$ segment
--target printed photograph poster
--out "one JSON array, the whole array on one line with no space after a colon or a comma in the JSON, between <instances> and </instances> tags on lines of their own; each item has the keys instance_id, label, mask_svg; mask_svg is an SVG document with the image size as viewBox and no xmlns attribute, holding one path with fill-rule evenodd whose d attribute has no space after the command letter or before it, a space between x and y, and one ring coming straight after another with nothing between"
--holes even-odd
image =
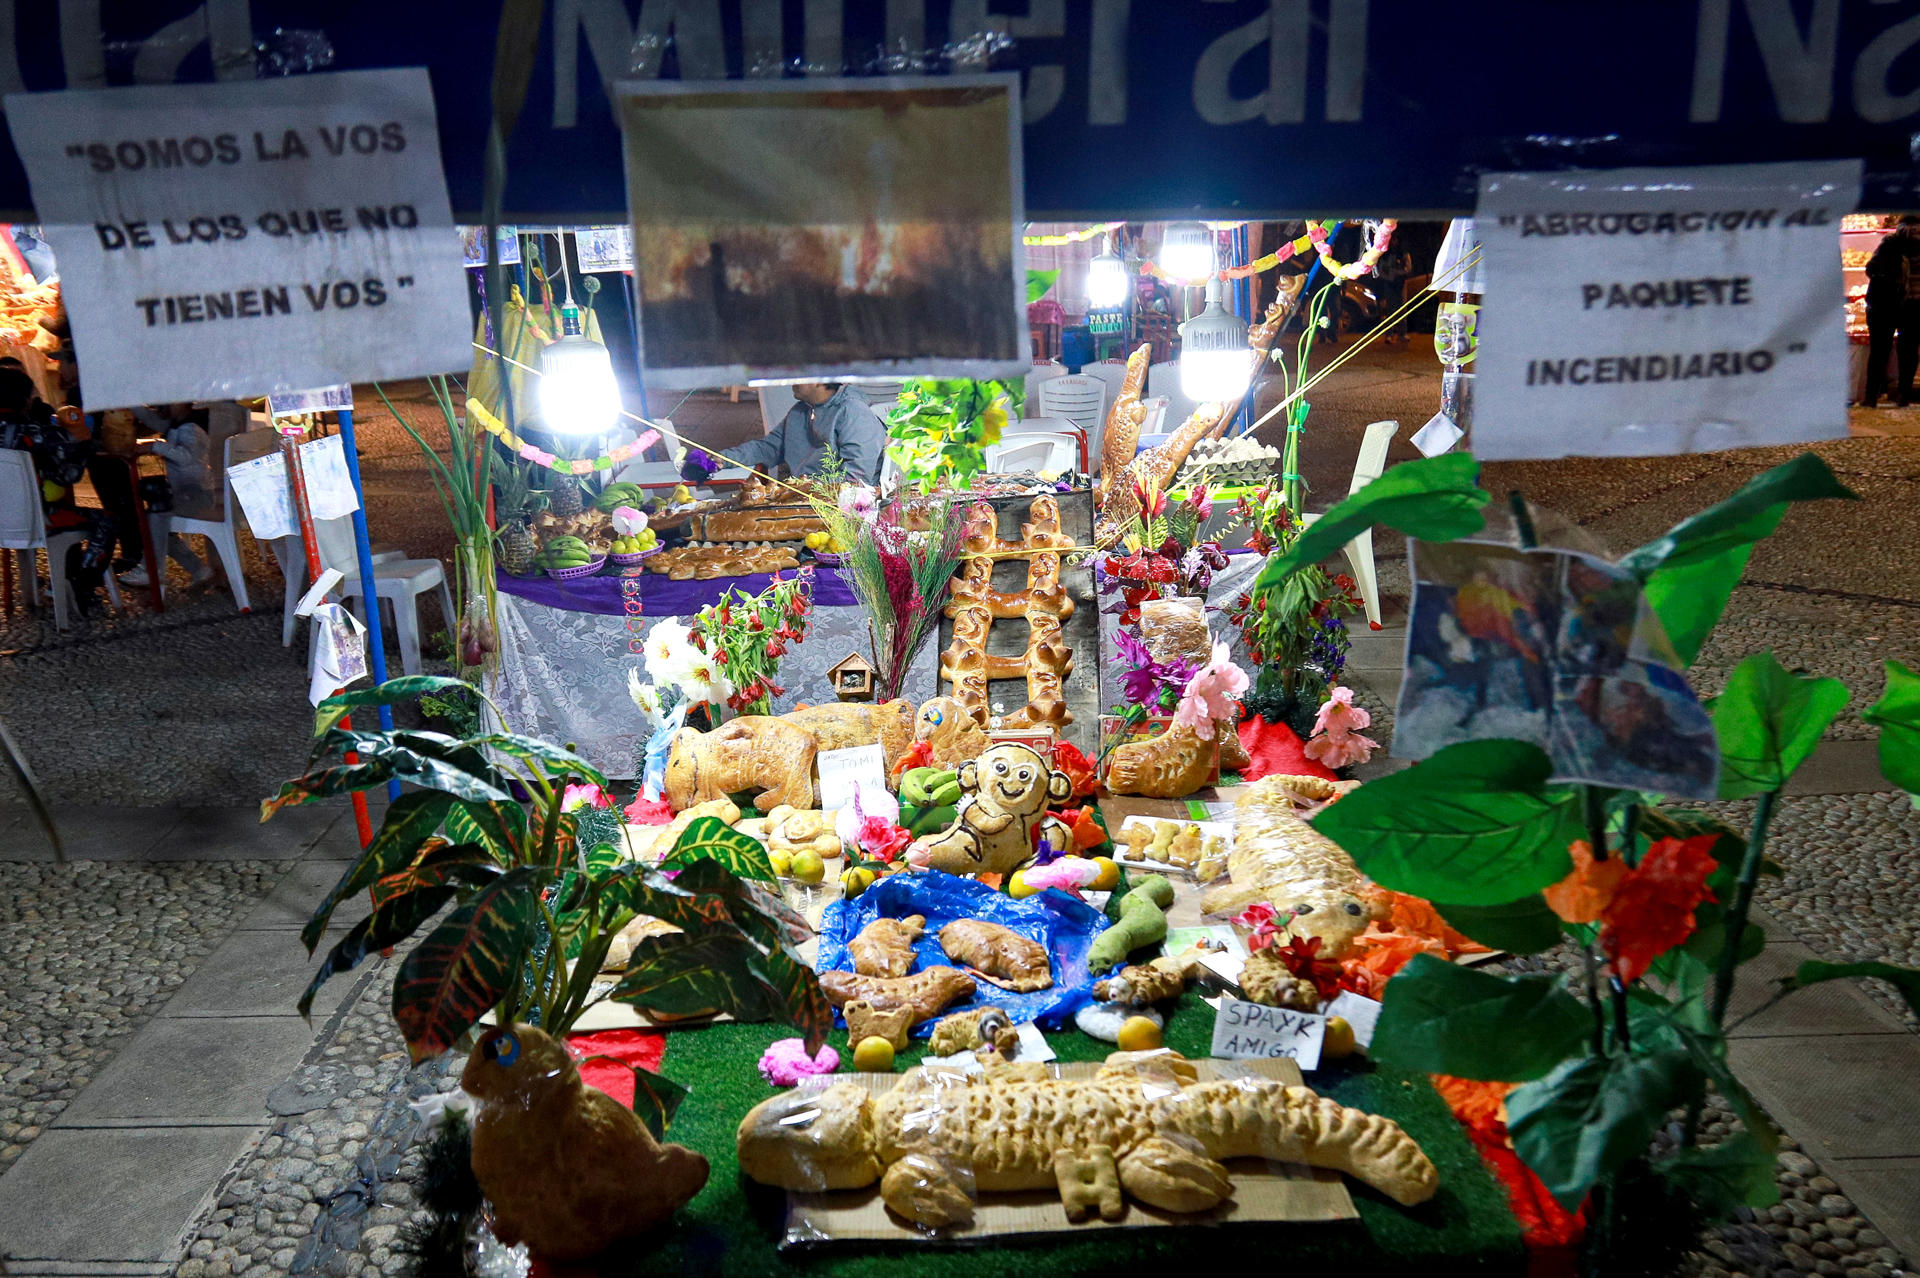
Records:
<instances>
[{"instance_id":1,"label":"printed photograph poster","mask_svg":"<svg viewBox=\"0 0 1920 1278\"><path fill-rule=\"evenodd\" d=\"M630 227L624 226L595 226L577 228L574 234L578 268L582 272L593 273L632 270L635 265Z\"/></svg>"},{"instance_id":2,"label":"printed photograph poster","mask_svg":"<svg viewBox=\"0 0 1920 1278\"><path fill-rule=\"evenodd\" d=\"M1552 757L1555 781L1588 783L1695 799L1716 798L1718 755L1711 719L1687 683L1676 654L1634 577L1599 558L1563 550L1458 542L1440 545L1412 542L1414 595L1392 753L1418 760L1459 742L1499 738L1532 742Z\"/></svg>"},{"instance_id":3,"label":"printed photograph poster","mask_svg":"<svg viewBox=\"0 0 1920 1278\"><path fill-rule=\"evenodd\" d=\"M687 389L765 379L841 380L858 376L1007 377L1028 369L1018 77L1010 74L927 79L781 80L716 83L640 81L617 84L640 309L641 362L649 385Z\"/></svg>"},{"instance_id":4,"label":"printed photograph poster","mask_svg":"<svg viewBox=\"0 0 1920 1278\"><path fill-rule=\"evenodd\" d=\"M459 228L462 239L463 263L467 268L484 267L488 264L484 226L463 225ZM496 227L496 240L499 262L503 265L519 264L522 260L517 228L512 226Z\"/></svg>"}]
</instances>

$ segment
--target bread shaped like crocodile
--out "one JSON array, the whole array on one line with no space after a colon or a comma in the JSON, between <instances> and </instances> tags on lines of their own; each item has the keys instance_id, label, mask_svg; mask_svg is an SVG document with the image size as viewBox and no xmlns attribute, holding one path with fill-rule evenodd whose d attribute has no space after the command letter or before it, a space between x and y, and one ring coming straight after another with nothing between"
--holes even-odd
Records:
<instances>
[{"instance_id":1,"label":"bread shaped like crocodile","mask_svg":"<svg viewBox=\"0 0 1920 1278\"><path fill-rule=\"evenodd\" d=\"M1225 1158L1257 1157L1342 1171L1408 1207L1425 1201L1437 1191L1438 1173L1413 1139L1391 1120L1339 1105L1305 1088L1259 1077L1200 1082L1193 1065L1175 1052L1113 1053L1094 1079L1013 1081L917 1068L877 1098L855 1083L779 1094L749 1111L736 1134L740 1168L754 1181L801 1192L862 1188L879 1180L885 1205L911 1223L936 1228L966 1224L974 1212L972 1188L985 1192L1058 1188L1069 1220L1121 1218L1127 1196L1160 1210L1187 1213L1209 1210L1233 1194Z\"/></svg>"},{"instance_id":2,"label":"bread shaped like crocodile","mask_svg":"<svg viewBox=\"0 0 1920 1278\"><path fill-rule=\"evenodd\" d=\"M1231 882L1211 884L1200 897L1203 915L1233 915L1259 902L1272 905L1285 935L1320 938L1324 957L1343 956L1377 915L1368 881L1345 851L1302 818L1301 809L1316 810L1352 788L1352 783L1326 781L1318 778L1270 775L1242 788L1236 802L1234 846L1226 861Z\"/></svg>"}]
</instances>

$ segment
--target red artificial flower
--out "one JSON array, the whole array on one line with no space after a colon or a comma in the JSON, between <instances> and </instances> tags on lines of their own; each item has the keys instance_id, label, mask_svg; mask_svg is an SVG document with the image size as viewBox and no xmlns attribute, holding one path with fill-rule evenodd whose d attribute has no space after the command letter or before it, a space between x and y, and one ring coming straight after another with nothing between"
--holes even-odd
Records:
<instances>
[{"instance_id":1,"label":"red artificial flower","mask_svg":"<svg viewBox=\"0 0 1920 1278\"><path fill-rule=\"evenodd\" d=\"M1064 773L1072 784L1072 795L1079 796L1093 794L1096 777L1094 766L1076 746L1066 741L1056 741L1052 755L1054 768Z\"/></svg>"},{"instance_id":2,"label":"red artificial flower","mask_svg":"<svg viewBox=\"0 0 1920 1278\"><path fill-rule=\"evenodd\" d=\"M765 624L758 612L756 612L750 616L748 623L748 629L752 632L759 632L765 629Z\"/></svg>"},{"instance_id":3,"label":"red artificial flower","mask_svg":"<svg viewBox=\"0 0 1920 1278\"><path fill-rule=\"evenodd\" d=\"M723 649L715 655L716 664L723 666L728 663L728 653Z\"/></svg>"},{"instance_id":4,"label":"red artificial flower","mask_svg":"<svg viewBox=\"0 0 1920 1278\"><path fill-rule=\"evenodd\" d=\"M1276 944L1276 955L1291 974L1298 979L1312 982L1321 1000L1330 1000L1339 993L1343 973L1338 962L1318 956L1323 942L1319 936L1291 937L1284 945Z\"/></svg>"},{"instance_id":5,"label":"red artificial flower","mask_svg":"<svg viewBox=\"0 0 1920 1278\"><path fill-rule=\"evenodd\" d=\"M731 624L731 613L730 606L725 603L721 603L719 610L719 618L720 624L724 627Z\"/></svg>"},{"instance_id":6,"label":"red artificial flower","mask_svg":"<svg viewBox=\"0 0 1920 1278\"><path fill-rule=\"evenodd\" d=\"M1616 974L1626 983L1641 978L1656 958L1684 942L1695 930L1694 908L1715 897L1705 883L1718 866L1711 852L1720 835L1708 834L1686 839L1661 839L1650 846L1640 863L1625 875L1601 915L1600 943Z\"/></svg>"},{"instance_id":7,"label":"red artificial flower","mask_svg":"<svg viewBox=\"0 0 1920 1278\"><path fill-rule=\"evenodd\" d=\"M1278 933L1275 909L1269 903L1258 903L1249 906L1245 911L1234 917L1232 921L1248 929L1247 945L1250 952L1257 952L1274 943Z\"/></svg>"},{"instance_id":8,"label":"red artificial flower","mask_svg":"<svg viewBox=\"0 0 1920 1278\"><path fill-rule=\"evenodd\" d=\"M932 761L932 741L922 740L914 742L892 769L892 775L899 776L913 768L927 766Z\"/></svg>"},{"instance_id":9,"label":"red artificial flower","mask_svg":"<svg viewBox=\"0 0 1920 1278\"><path fill-rule=\"evenodd\" d=\"M766 658L770 660L777 660L784 650L777 641L769 640L766 644L764 650Z\"/></svg>"}]
</instances>

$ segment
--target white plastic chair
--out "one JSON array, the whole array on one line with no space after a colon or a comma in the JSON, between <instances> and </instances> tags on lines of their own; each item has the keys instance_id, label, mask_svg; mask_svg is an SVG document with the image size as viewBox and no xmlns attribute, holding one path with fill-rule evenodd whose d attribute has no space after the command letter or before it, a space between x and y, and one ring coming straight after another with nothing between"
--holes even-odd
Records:
<instances>
[{"instance_id":1,"label":"white plastic chair","mask_svg":"<svg viewBox=\"0 0 1920 1278\"><path fill-rule=\"evenodd\" d=\"M782 423L797 400L790 385L764 385L757 389L764 429L762 435L770 435ZM674 461L678 462L680 458L676 455Z\"/></svg>"},{"instance_id":2,"label":"white plastic chair","mask_svg":"<svg viewBox=\"0 0 1920 1278\"><path fill-rule=\"evenodd\" d=\"M1167 399L1164 430L1176 430L1191 417L1198 403L1185 395L1181 387L1180 368L1178 360L1173 360L1151 365L1149 369L1147 394Z\"/></svg>"},{"instance_id":3,"label":"white plastic chair","mask_svg":"<svg viewBox=\"0 0 1920 1278\"><path fill-rule=\"evenodd\" d=\"M1348 495L1356 493L1384 473L1387 452L1400 424L1395 419L1370 423L1364 433ZM1376 569L1373 551L1372 528L1367 528L1347 543L1344 550L1361 596L1369 623L1377 626L1381 621ZM1312 523L1323 512L1311 512L1304 515L1305 522Z\"/></svg>"},{"instance_id":4,"label":"white plastic chair","mask_svg":"<svg viewBox=\"0 0 1920 1278\"><path fill-rule=\"evenodd\" d=\"M191 518L171 512L150 511L148 515L150 534L161 573L160 582L163 602L165 597L165 569L169 536L173 534L205 536L211 549L217 550L238 611L250 614L251 608L244 577L243 562L237 540L237 503L233 497L226 467L233 464L233 441L240 436L230 436L222 440L221 510L219 519Z\"/></svg>"},{"instance_id":5,"label":"white plastic chair","mask_svg":"<svg viewBox=\"0 0 1920 1278\"><path fill-rule=\"evenodd\" d=\"M1041 415L1038 405L1039 388L1046 382L1067 375L1064 366L1057 364L1036 364L1025 377L1025 405L1023 415L1037 416Z\"/></svg>"},{"instance_id":6,"label":"white plastic chair","mask_svg":"<svg viewBox=\"0 0 1920 1278\"><path fill-rule=\"evenodd\" d=\"M857 383L857 388L874 410L884 421L887 415L896 405L905 385L905 381L896 380L892 381L866 382Z\"/></svg>"},{"instance_id":7,"label":"white plastic chair","mask_svg":"<svg viewBox=\"0 0 1920 1278\"><path fill-rule=\"evenodd\" d=\"M1105 387L1103 399L1104 405L1110 406L1117 397L1124 383L1126 368L1125 361L1104 361L1083 365L1080 375L1099 379Z\"/></svg>"},{"instance_id":8,"label":"white plastic chair","mask_svg":"<svg viewBox=\"0 0 1920 1278\"><path fill-rule=\"evenodd\" d=\"M1140 431L1140 437L1161 434L1167 430L1166 422L1168 402L1165 396L1156 396L1143 401L1146 410Z\"/></svg>"},{"instance_id":9,"label":"white plastic chair","mask_svg":"<svg viewBox=\"0 0 1920 1278\"><path fill-rule=\"evenodd\" d=\"M1030 470L1040 474L1069 472L1074 469L1077 459L1078 441L1074 435L1058 433L1016 432L1003 434L1001 441L984 449L985 470L994 473L1010 473Z\"/></svg>"},{"instance_id":10,"label":"white plastic chair","mask_svg":"<svg viewBox=\"0 0 1920 1278\"><path fill-rule=\"evenodd\" d=\"M273 539L268 543L283 575L284 582L282 647L291 647L297 627L296 607L305 592L308 581L304 544L298 535ZM379 565L405 559L404 549L377 544L372 547L372 558L377 570ZM351 534L351 515L339 521L345 523Z\"/></svg>"},{"instance_id":11,"label":"white plastic chair","mask_svg":"<svg viewBox=\"0 0 1920 1278\"><path fill-rule=\"evenodd\" d=\"M374 562L376 600L390 603L404 674L419 674L421 666L419 635L418 598L437 589L445 623L451 637L457 624L442 562L436 559L399 559ZM339 570L345 576L339 590L346 601L365 595L359 575L351 516L314 522L317 549L323 567Z\"/></svg>"},{"instance_id":12,"label":"white plastic chair","mask_svg":"<svg viewBox=\"0 0 1920 1278\"><path fill-rule=\"evenodd\" d=\"M1106 385L1100 378L1083 374L1077 375L1070 374L1041 382L1038 392L1038 410L1033 416L1065 418L1090 434L1103 425Z\"/></svg>"},{"instance_id":13,"label":"white plastic chair","mask_svg":"<svg viewBox=\"0 0 1920 1278\"><path fill-rule=\"evenodd\" d=\"M47 536L38 478L30 453L23 449L4 449L0 451L0 554L7 550L15 552L25 595L32 606L39 603L36 551L43 549L47 552L51 601L57 631L69 630L70 610L78 611L71 584L66 575L67 552L86 537L83 530L63 531ZM121 600L113 574L106 574L105 582L112 605L120 608Z\"/></svg>"}]
</instances>

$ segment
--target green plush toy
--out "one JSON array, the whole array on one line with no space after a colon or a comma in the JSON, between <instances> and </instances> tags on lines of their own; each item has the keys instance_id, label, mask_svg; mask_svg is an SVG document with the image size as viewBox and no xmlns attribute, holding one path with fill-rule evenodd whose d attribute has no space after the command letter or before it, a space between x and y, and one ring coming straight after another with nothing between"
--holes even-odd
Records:
<instances>
[{"instance_id":1,"label":"green plush toy","mask_svg":"<svg viewBox=\"0 0 1920 1278\"><path fill-rule=\"evenodd\" d=\"M1088 969L1097 975L1123 962L1134 950L1163 941L1169 931L1165 912L1173 903L1174 891L1170 882L1162 875L1148 875L1134 882L1131 889L1119 903L1119 920L1095 939L1088 953Z\"/></svg>"}]
</instances>

